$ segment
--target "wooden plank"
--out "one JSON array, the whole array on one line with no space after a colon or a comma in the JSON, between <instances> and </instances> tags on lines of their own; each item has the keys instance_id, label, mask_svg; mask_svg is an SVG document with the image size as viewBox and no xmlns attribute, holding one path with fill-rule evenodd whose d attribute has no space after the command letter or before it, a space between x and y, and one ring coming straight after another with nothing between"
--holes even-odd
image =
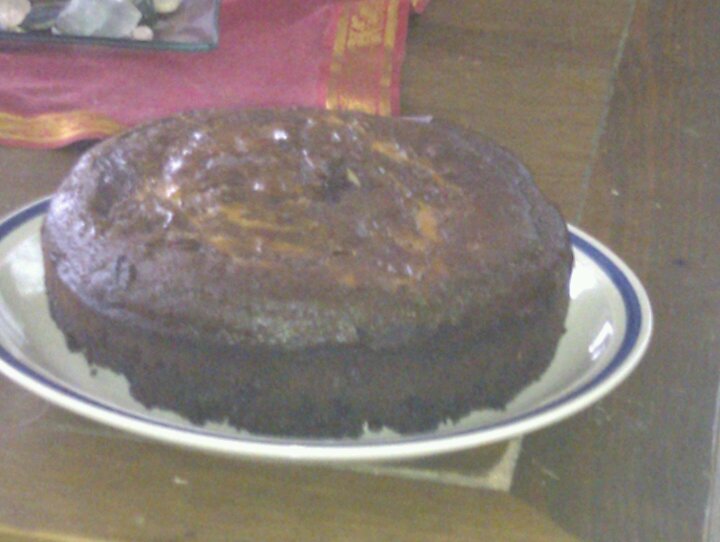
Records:
<instances>
[{"instance_id":1,"label":"wooden plank","mask_svg":"<svg viewBox=\"0 0 720 542\"><path fill-rule=\"evenodd\" d=\"M720 4L710 0L639 2L630 33L598 159L593 169L581 225L604 240L634 267L648 288L656 310L656 334L648 356L635 375L615 393L582 416L527 439L514 491L550 512L559 522L585 538L607 542L636 540L701 541L713 464L713 430L719 378L718 333L720 326L720 154Z\"/></svg>"},{"instance_id":2,"label":"wooden plank","mask_svg":"<svg viewBox=\"0 0 720 542\"><path fill-rule=\"evenodd\" d=\"M0 541L11 535L20 540L75 542L75 538L136 542L179 541L315 541L320 540L425 541L571 542L575 540L523 502L506 494L347 472L330 468L250 462L186 451L137 439L115 431L78 424L75 417L56 409L0 380L0 436Z\"/></svg>"},{"instance_id":3,"label":"wooden plank","mask_svg":"<svg viewBox=\"0 0 720 542\"><path fill-rule=\"evenodd\" d=\"M11 149L0 147L0 217L7 215L19 207L26 205L31 201L51 194L76 161L79 152L85 145L76 145L65 149L54 151L46 151Z\"/></svg>"},{"instance_id":4,"label":"wooden plank","mask_svg":"<svg viewBox=\"0 0 720 542\"><path fill-rule=\"evenodd\" d=\"M527 163L543 191L572 219L576 217L584 195L582 179L594 149L595 136L605 112L616 55L632 10L633 2L629 0L602 0L593 2L512 0L508 1L476 0L452 3L452 9L443 1L430 3L427 13L415 20L408 41L408 56L403 73L403 114L429 114L450 119L487 134L511 149Z\"/></svg>"}]
</instances>

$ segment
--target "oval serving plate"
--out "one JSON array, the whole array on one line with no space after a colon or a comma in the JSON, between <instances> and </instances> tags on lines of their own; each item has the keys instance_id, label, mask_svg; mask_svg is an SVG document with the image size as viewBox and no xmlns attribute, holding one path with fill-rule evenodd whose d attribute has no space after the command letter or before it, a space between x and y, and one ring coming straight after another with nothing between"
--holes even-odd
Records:
<instances>
[{"instance_id":1,"label":"oval serving plate","mask_svg":"<svg viewBox=\"0 0 720 542\"><path fill-rule=\"evenodd\" d=\"M575 261L570 285L571 301L564 334L551 366L538 381L526 388L503 410L484 410L473 412L455 424L446 424L432 432L403 436L390 431L368 432L356 439L305 439L257 436L220 424L197 426L168 411L144 408L130 396L125 378L101 368L91 370L82 355L68 351L63 336L49 316L44 282L39 230L49 201L44 199L0 221L0 372L17 384L59 406L106 425L179 446L257 459L336 462L402 459L451 452L505 440L554 424L591 405L619 385L639 363L648 345L652 328L651 306L645 290L633 272L606 247L577 228L570 227Z\"/></svg>"}]
</instances>

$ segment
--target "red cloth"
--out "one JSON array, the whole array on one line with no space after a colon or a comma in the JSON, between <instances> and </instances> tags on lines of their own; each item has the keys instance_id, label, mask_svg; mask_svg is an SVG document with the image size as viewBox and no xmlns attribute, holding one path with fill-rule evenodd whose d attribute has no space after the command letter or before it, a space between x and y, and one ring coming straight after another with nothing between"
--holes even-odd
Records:
<instances>
[{"instance_id":1,"label":"red cloth","mask_svg":"<svg viewBox=\"0 0 720 542\"><path fill-rule=\"evenodd\" d=\"M31 147L58 147L77 140L106 136L137 123L193 108L244 106L286 106L295 105L359 109L380 114L399 113L399 77L410 10L421 11L429 0L223 0L220 19L220 43L216 50L204 53L155 52L61 45L43 51L0 48L0 144Z\"/></svg>"}]
</instances>

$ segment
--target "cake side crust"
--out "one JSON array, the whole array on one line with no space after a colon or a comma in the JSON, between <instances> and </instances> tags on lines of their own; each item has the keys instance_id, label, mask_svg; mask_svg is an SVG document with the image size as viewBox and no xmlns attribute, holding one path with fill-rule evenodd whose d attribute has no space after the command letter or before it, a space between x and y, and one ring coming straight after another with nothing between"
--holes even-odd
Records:
<instances>
[{"instance_id":1,"label":"cake side crust","mask_svg":"<svg viewBox=\"0 0 720 542\"><path fill-rule=\"evenodd\" d=\"M323 438L357 437L368 429L388 428L403 434L431 431L444 422L454 422L473 411L484 408L503 408L522 389L539 378L551 362L563 328L568 298L557 297L554 302L539 304L522 317L499 323L496 328L483 330L447 329L406 351L380 351L354 347L327 347L292 353L276 349L249 350L206 343L178 341L104 317L85 305L63 285L48 257L45 270L49 288L55 293L49 300L52 316L65 333L70 349L83 352L91 365L108 368L127 377L133 397L148 408L157 407L175 411L194 423L223 422L255 434Z\"/></svg>"}]
</instances>

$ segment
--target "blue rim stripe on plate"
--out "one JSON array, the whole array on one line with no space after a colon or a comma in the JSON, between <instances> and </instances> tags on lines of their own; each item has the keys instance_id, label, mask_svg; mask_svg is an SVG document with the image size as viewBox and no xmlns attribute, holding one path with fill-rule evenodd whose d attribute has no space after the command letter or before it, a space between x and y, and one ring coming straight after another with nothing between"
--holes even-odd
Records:
<instances>
[{"instance_id":1,"label":"blue rim stripe on plate","mask_svg":"<svg viewBox=\"0 0 720 542\"><path fill-rule=\"evenodd\" d=\"M2 222L0 224L0 241L1 241L16 229L26 222L47 211L50 201L49 199L45 199L23 209L7 218Z\"/></svg>"},{"instance_id":2,"label":"blue rim stripe on plate","mask_svg":"<svg viewBox=\"0 0 720 542\"><path fill-rule=\"evenodd\" d=\"M605 272L618 290L623 300L627 319L625 335L616 354L604 369L590 381L581 387L545 405L503 421L441 435L421 434L388 443L366 443L354 441L319 441L293 438L293 444L301 446L323 448L329 447L344 448L355 448L392 446L396 447L405 444L414 444L469 435L482 430L496 429L511 425L554 409L585 393L606 379L618 369L637 343L643 323L640 301L630 281L623 271L605 254L590 242L571 231L570 236L573 247L583 252ZM284 446L279 437L275 438L250 435L235 436L177 425L138 414L109 405L54 381L37 372L16 358L0 344L0 358L16 370L47 387L91 406L150 425L184 433L190 433L208 438L277 446ZM50 199L44 199L22 210L0 223L0 242L25 223L46 212Z\"/></svg>"}]
</instances>

